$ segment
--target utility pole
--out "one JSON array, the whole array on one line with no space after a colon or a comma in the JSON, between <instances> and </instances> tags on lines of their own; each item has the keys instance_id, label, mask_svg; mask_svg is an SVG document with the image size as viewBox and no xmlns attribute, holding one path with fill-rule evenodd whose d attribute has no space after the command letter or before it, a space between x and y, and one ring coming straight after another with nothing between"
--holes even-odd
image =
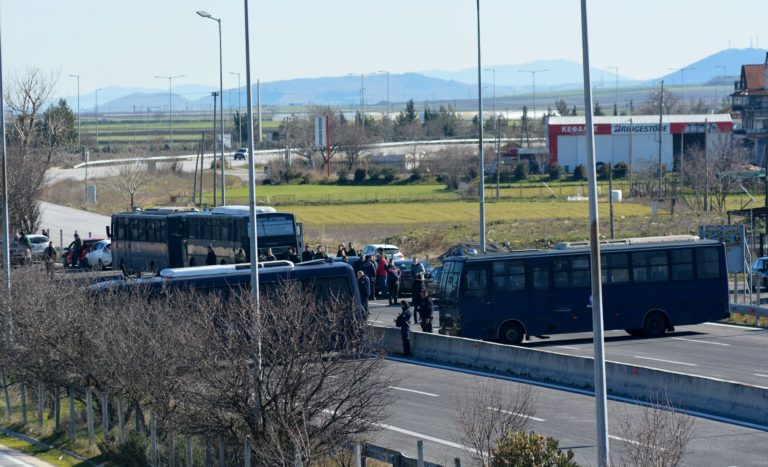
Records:
<instances>
[{"instance_id":1,"label":"utility pole","mask_svg":"<svg viewBox=\"0 0 768 467\"><path fill-rule=\"evenodd\" d=\"M260 79L257 79L257 127L258 125L257 142L262 144L262 123L261 104L260 83ZM250 108L249 111L250 113Z\"/></svg>"},{"instance_id":2,"label":"utility pole","mask_svg":"<svg viewBox=\"0 0 768 467\"><path fill-rule=\"evenodd\" d=\"M186 75L171 75L169 76L155 76L156 79L168 79L169 83L169 149L172 150L173 144L173 137L172 114L172 80L175 78L180 78Z\"/></svg>"},{"instance_id":3,"label":"utility pole","mask_svg":"<svg viewBox=\"0 0 768 467\"><path fill-rule=\"evenodd\" d=\"M664 82L662 79L661 83L661 87L659 109L659 122L658 155L658 185L658 198L661 198L662 194L663 184L662 151L663 131L663 113L664 91Z\"/></svg>"},{"instance_id":4,"label":"utility pole","mask_svg":"<svg viewBox=\"0 0 768 467\"><path fill-rule=\"evenodd\" d=\"M480 224L480 245L482 254L486 254L485 208L485 195L484 191L485 173L483 142L483 116L482 93L482 73L481 50L481 36L480 13L480 0L476 0L477 18L477 63L478 85L479 135L479 163L480 167L479 194Z\"/></svg>"},{"instance_id":5,"label":"utility pole","mask_svg":"<svg viewBox=\"0 0 768 467\"><path fill-rule=\"evenodd\" d=\"M629 120L630 127L629 138L629 174L630 196L633 192L633 133L633 120L631 117Z\"/></svg>"},{"instance_id":6,"label":"utility pole","mask_svg":"<svg viewBox=\"0 0 768 467\"><path fill-rule=\"evenodd\" d=\"M71 74L68 76L76 78L77 82L77 112L78 134L78 149L82 148L81 142L80 107L80 74Z\"/></svg>"},{"instance_id":7,"label":"utility pole","mask_svg":"<svg viewBox=\"0 0 768 467\"><path fill-rule=\"evenodd\" d=\"M616 92L615 105L616 113L618 116L619 96L619 68L618 66L614 66L612 67L607 67L607 69L611 69L615 70L615 94Z\"/></svg>"},{"instance_id":8,"label":"utility pole","mask_svg":"<svg viewBox=\"0 0 768 467\"><path fill-rule=\"evenodd\" d=\"M705 184L704 203L704 207L705 213L708 213L710 209L709 206L709 153L708 134L709 132L707 119L705 119L705 127L704 134L705 140L704 144L705 162ZM768 194L767 199L768 201Z\"/></svg>"},{"instance_id":9,"label":"utility pole","mask_svg":"<svg viewBox=\"0 0 768 467\"><path fill-rule=\"evenodd\" d=\"M238 81L238 108L237 112L238 116L238 147L242 147L242 121L243 117L241 113L241 103L240 96L241 98L240 76L240 72L228 72L233 75L237 75Z\"/></svg>"},{"instance_id":10,"label":"utility pole","mask_svg":"<svg viewBox=\"0 0 768 467\"><path fill-rule=\"evenodd\" d=\"M217 183L216 176L217 172L216 155L216 112L217 98L219 95L219 93L214 91L211 94L214 99L213 100L214 104L213 109L213 159L212 157L213 165L213 207L217 207ZM223 146L223 138L221 143Z\"/></svg>"}]
</instances>

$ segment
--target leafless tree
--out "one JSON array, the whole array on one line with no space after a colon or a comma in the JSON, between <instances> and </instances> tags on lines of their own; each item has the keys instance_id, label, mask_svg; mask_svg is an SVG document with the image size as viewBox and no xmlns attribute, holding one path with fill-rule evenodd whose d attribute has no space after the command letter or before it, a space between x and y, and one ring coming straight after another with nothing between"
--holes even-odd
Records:
<instances>
[{"instance_id":1,"label":"leafless tree","mask_svg":"<svg viewBox=\"0 0 768 467\"><path fill-rule=\"evenodd\" d=\"M339 141L339 150L345 153L347 167L350 171L357 165L363 153L368 146L369 142L367 135L360 125L343 125L337 129Z\"/></svg>"},{"instance_id":2,"label":"leafless tree","mask_svg":"<svg viewBox=\"0 0 768 467\"><path fill-rule=\"evenodd\" d=\"M661 97L661 90L656 90L649 94L645 102L642 103L639 109L640 114L651 115L658 115ZM665 115L681 113L683 109L679 102L679 96L665 89L663 97L663 112Z\"/></svg>"},{"instance_id":3,"label":"leafless tree","mask_svg":"<svg viewBox=\"0 0 768 467\"><path fill-rule=\"evenodd\" d=\"M437 151L428 163L431 172L442 177L448 189L455 190L459 188L459 183L473 178L477 176L479 163L477 153L473 150L468 151L464 148L454 147L448 147Z\"/></svg>"},{"instance_id":4,"label":"leafless tree","mask_svg":"<svg viewBox=\"0 0 768 467\"><path fill-rule=\"evenodd\" d=\"M621 437L625 439L625 445L617 462L618 466L673 467L680 465L686 453L689 444L695 434L695 418L687 415L678 410L664 394L652 400L650 405L640 407L640 413L625 414L620 424Z\"/></svg>"},{"instance_id":5,"label":"leafless tree","mask_svg":"<svg viewBox=\"0 0 768 467\"><path fill-rule=\"evenodd\" d=\"M192 433L217 433L233 441L250 435L256 450L254 456L257 465L292 465L297 450L306 463L332 455L339 445L368 433L384 415L389 399L386 376L382 371L382 358L372 353L372 342L364 324L351 314L350 304L335 297L319 301L313 290L303 290L298 283L283 283L265 295L258 310L250 295L233 293L227 303L212 309L203 301L187 310L188 320L195 332L183 334L189 339L183 343L191 365L186 383L176 395L175 424Z\"/></svg>"},{"instance_id":6,"label":"leafless tree","mask_svg":"<svg viewBox=\"0 0 768 467\"><path fill-rule=\"evenodd\" d=\"M473 448L472 455L477 464L484 467L492 465L492 452L499 440L509 433L519 431L525 431L530 427L533 416L535 412L536 396L531 386L527 385L518 385L513 391L509 384L505 385L498 383L484 383L469 391L457 407L455 419L457 439L460 443Z\"/></svg>"},{"instance_id":7,"label":"leafless tree","mask_svg":"<svg viewBox=\"0 0 768 467\"><path fill-rule=\"evenodd\" d=\"M135 162L119 166L115 188L121 193L129 197L131 211L135 208L136 195L141 188L148 183L150 178L146 165L140 162Z\"/></svg>"},{"instance_id":8,"label":"leafless tree","mask_svg":"<svg viewBox=\"0 0 768 467\"><path fill-rule=\"evenodd\" d=\"M314 126L313 122L306 118L294 115L288 119L284 120L280 127L280 131L281 137L286 143L293 153L305 159L308 167L311 169L314 165L314 159L316 152L314 133Z\"/></svg>"},{"instance_id":9,"label":"leafless tree","mask_svg":"<svg viewBox=\"0 0 768 467\"><path fill-rule=\"evenodd\" d=\"M748 159L747 152L741 148L732 146L728 137L712 136L709 140L710 149L706 151L699 146L688 151L685 164L685 182L691 186L694 194L694 205L703 206L703 200L706 192L708 192L711 205L720 212L724 209L728 195L740 191L742 174Z\"/></svg>"}]
</instances>

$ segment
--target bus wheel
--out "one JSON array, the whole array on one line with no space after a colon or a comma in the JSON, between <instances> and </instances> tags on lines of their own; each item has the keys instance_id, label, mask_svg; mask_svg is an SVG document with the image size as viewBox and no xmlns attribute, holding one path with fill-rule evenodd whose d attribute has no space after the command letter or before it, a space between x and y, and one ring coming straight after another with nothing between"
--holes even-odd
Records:
<instances>
[{"instance_id":1,"label":"bus wheel","mask_svg":"<svg viewBox=\"0 0 768 467\"><path fill-rule=\"evenodd\" d=\"M518 322L508 322L502 326L499 334L499 338L502 343L507 344L513 345L517 345L521 343L524 337L525 332L523 326Z\"/></svg>"},{"instance_id":2,"label":"bus wheel","mask_svg":"<svg viewBox=\"0 0 768 467\"><path fill-rule=\"evenodd\" d=\"M641 328L634 328L632 329L625 329L625 332L632 336L637 337L641 336L645 334L645 330Z\"/></svg>"},{"instance_id":3,"label":"bus wheel","mask_svg":"<svg viewBox=\"0 0 768 467\"><path fill-rule=\"evenodd\" d=\"M644 333L647 337L659 337L664 335L669 326L667 317L662 313L658 311L653 311L646 316L643 329Z\"/></svg>"}]
</instances>

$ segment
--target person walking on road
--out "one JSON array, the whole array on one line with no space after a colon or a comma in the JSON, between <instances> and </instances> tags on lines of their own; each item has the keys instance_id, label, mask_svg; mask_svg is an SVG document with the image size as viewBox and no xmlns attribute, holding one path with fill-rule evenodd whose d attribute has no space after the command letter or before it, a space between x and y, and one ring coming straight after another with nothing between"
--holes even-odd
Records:
<instances>
[{"instance_id":1,"label":"person walking on road","mask_svg":"<svg viewBox=\"0 0 768 467\"><path fill-rule=\"evenodd\" d=\"M358 290L362 304L367 316L368 312L368 301L370 293L371 284L370 281L363 271L357 271L357 280Z\"/></svg>"},{"instance_id":2,"label":"person walking on road","mask_svg":"<svg viewBox=\"0 0 768 467\"><path fill-rule=\"evenodd\" d=\"M424 287L424 279L422 274L418 273L419 274L414 274L414 278L412 286L412 303L415 310L419 308L421 297L421 292ZM418 324L419 316L418 318L418 313L414 313L414 323Z\"/></svg>"},{"instance_id":3,"label":"person walking on road","mask_svg":"<svg viewBox=\"0 0 768 467\"><path fill-rule=\"evenodd\" d=\"M52 275L53 274L55 261L57 260L58 254L53 242L49 242L48 246L46 248L43 253L43 258L46 268L46 272Z\"/></svg>"},{"instance_id":4,"label":"person walking on road","mask_svg":"<svg viewBox=\"0 0 768 467\"><path fill-rule=\"evenodd\" d=\"M420 316L421 328L423 332L433 333L433 328L432 324L433 322L434 305L432 300L428 295L428 290L421 290L419 304L415 311Z\"/></svg>"},{"instance_id":5,"label":"person walking on road","mask_svg":"<svg viewBox=\"0 0 768 467\"><path fill-rule=\"evenodd\" d=\"M399 294L399 285L400 272L391 259L387 269L387 283L389 303L390 306L397 305L397 301Z\"/></svg>"},{"instance_id":6,"label":"person walking on road","mask_svg":"<svg viewBox=\"0 0 768 467\"><path fill-rule=\"evenodd\" d=\"M410 317L409 304L404 300L400 303L401 307L401 312L395 320L395 324L400 330L403 349L403 356L407 357L411 356L410 333L410 324L409 326Z\"/></svg>"}]
</instances>

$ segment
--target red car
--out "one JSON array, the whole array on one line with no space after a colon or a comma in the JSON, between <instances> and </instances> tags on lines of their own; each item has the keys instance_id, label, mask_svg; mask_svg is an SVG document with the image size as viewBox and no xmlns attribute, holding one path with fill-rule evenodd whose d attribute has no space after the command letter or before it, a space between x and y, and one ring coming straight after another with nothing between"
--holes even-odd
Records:
<instances>
[{"instance_id":1,"label":"red car","mask_svg":"<svg viewBox=\"0 0 768 467\"><path fill-rule=\"evenodd\" d=\"M100 237L98 238L90 238L82 240L83 245L80 256L78 260L78 266L82 268L87 268L88 266L85 256L96 243L105 239ZM62 254L62 262L65 269L72 266L71 256L72 254L72 249L74 245L74 240L64 251Z\"/></svg>"}]
</instances>

